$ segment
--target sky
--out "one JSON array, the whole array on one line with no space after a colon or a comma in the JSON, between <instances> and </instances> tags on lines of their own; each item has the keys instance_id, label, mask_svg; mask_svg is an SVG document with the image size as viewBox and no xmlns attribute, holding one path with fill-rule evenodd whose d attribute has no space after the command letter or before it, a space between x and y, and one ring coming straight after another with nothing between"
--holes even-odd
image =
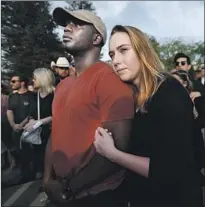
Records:
<instances>
[{"instance_id":1,"label":"sky","mask_svg":"<svg viewBox=\"0 0 205 207\"><path fill-rule=\"evenodd\" d=\"M112 28L117 24L127 25L131 25L136 27L150 35L155 36L158 41L163 41L170 38L180 38L186 41L204 41L204 1L93 1L97 14L101 17L105 24L107 28L108 36L109 37ZM51 14L55 7L65 7L67 4L63 1L51 1ZM108 51L108 40L102 51L104 55L102 60L109 60ZM63 29L64 28L60 27L55 31L59 34L60 39L62 39Z\"/></svg>"}]
</instances>

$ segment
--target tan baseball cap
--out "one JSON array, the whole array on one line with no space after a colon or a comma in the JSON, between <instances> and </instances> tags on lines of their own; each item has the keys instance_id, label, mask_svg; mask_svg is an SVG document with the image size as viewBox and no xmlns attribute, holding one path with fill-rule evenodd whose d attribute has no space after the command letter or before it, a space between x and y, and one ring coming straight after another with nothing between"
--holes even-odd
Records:
<instances>
[{"instance_id":1,"label":"tan baseball cap","mask_svg":"<svg viewBox=\"0 0 205 207\"><path fill-rule=\"evenodd\" d=\"M99 17L94 13L90 11L86 10L77 10L73 11L67 10L63 8L59 7L58 7L54 9L53 14L54 21L58 24L65 27L66 25L66 21L73 17L77 19L81 20L88 23L92 24L101 35L103 39L103 43L105 44L106 43L107 33L106 27L101 18Z\"/></svg>"}]
</instances>

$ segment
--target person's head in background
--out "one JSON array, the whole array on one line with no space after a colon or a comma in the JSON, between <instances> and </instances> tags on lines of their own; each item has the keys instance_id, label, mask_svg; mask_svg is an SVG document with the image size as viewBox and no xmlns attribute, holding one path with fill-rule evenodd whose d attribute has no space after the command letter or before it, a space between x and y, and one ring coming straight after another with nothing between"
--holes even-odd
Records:
<instances>
[{"instance_id":1,"label":"person's head in background","mask_svg":"<svg viewBox=\"0 0 205 207\"><path fill-rule=\"evenodd\" d=\"M3 83L1 83L1 94L4 95L9 95L11 91L9 86L7 84Z\"/></svg>"},{"instance_id":2,"label":"person's head in background","mask_svg":"<svg viewBox=\"0 0 205 207\"><path fill-rule=\"evenodd\" d=\"M57 76L58 74L60 78L63 79L67 77L68 77L69 73L69 67L70 65L68 61L65 57L59 57L55 65L55 70L57 74Z\"/></svg>"},{"instance_id":3,"label":"person's head in background","mask_svg":"<svg viewBox=\"0 0 205 207\"><path fill-rule=\"evenodd\" d=\"M11 79L10 82L11 87L13 92L25 91L29 90L28 89L29 78L26 76L22 74L18 73L19 74L14 74Z\"/></svg>"},{"instance_id":4,"label":"person's head in background","mask_svg":"<svg viewBox=\"0 0 205 207\"><path fill-rule=\"evenodd\" d=\"M34 70L33 75L33 84L34 90L38 91L39 90L40 92L48 94L54 92L55 88L54 86L55 84L55 78L53 73L50 69L42 68L38 68Z\"/></svg>"},{"instance_id":5,"label":"person's head in background","mask_svg":"<svg viewBox=\"0 0 205 207\"><path fill-rule=\"evenodd\" d=\"M189 78L188 73L187 71L183 70L179 70L175 71L171 73L173 76L174 77L186 88L189 93L192 92L193 88L192 83Z\"/></svg>"},{"instance_id":6,"label":"person's head in background","mask_svg":"<svg viewBox=\"0 0 205 207\"><path fill-rule=\"evenodd\" d=\"M32 92L35 92L33 85L34 84L29 84L28 86L28 90Z\"/></svg>"},{"instance_id":7,"label":"person's head in background","mask_svg":"<svg viewBox=\"0 0 205 207\"><path fill-rule=\"evenodd\" d=\"M174 58L174 62L176 69L181 70L189 71L191 68L191 62L190 57L186 55L183 53L177 53Z\"/></svg>"},{"instance_id":8,"label":"person's head in background","mask_svg":"<svg viewBox=\"0 0 205 207\"><path fill-rule=\"evenodd\" d=\"M160 60L152 46L146 34L145 34L140 30L134 27L130 26L126 26L116 25L112 30L109 43L109 55L111 59L114 72L117 74L122 81L127 82L133 83L137 88L138 93L137 98L137 105L143 110L145 102L157 91L159 84L165 77L161 72L164 72L163 65Z\"/></svg>"},{"instance_id":9,"label":"person's head in background","mask_svg":"<svg viewBox=\"0 0 205 207\"><path fill-rule=\"evenodd\" d=\"M199 80L201 78L202 74L200 69L199 69L195 71L195 80Z\"/></svg>"}]
</instances>

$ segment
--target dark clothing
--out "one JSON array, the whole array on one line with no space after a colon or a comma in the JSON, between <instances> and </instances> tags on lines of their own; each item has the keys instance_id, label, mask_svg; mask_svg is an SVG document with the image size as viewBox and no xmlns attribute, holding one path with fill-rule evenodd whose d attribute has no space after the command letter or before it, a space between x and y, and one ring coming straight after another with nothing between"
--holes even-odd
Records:
<instances>
[{"instance_id":1,"label":"dark clothing","mask_svg":"<svg viewBox=\"0 0 205 207\"><path fill-rule=\"evenodd\" d=\"M193 85L193 91L197 91L201 93L203 95L205 95L205 88L202 83L197 80L195 80L195 71L192 69L191 68L188 72L189 79L190 79Z\"/></svg>"},{"instance_id":2,"label":"dark clothing","mask_svg":"<svg viewBox=\"0 0 205 207\"><path fill-rule=\"evenodd\" d=\"M44 163L45 151L48 139L50 135L51 131L51 124L46 124L48 125L44 125L40 126L42 127L41 135L42 143L41 145L33 145L33 149L34 155L33 157L34 169L35 172L43 172L44 170ZM54 96L54 94L52 93L50 94L49 94L45 97L44 98L40 97L40 119L42 119L47 117L52 116L52 104ZM31 117L37 120L37 95L36 93L35 100L35 104L31 112Z\"/></svg>"},{"instance_id":3,"label":"dark clothing","mask_svg":"<svg viewBox=\"0 0 205 207\"><path fill-rule=\"evenodd\" d=\"M55 80L55 86L56 86L60 83L61 79L59 75L55 73L54 72Z\"/></svg>"},{"instance_id":4,"label":"dark clothing","mask_svg":"<svg viewBox=\"0 0 205 207\"><path fill-rule=\"evenodd\" d=\"M94 196L90 196L77 200L74 201L69 204L70 207L105 207L127 207L127 202L121 200L121 198L117 197L117 193L116 195L114 191L105 191L107 192L102 192Z\"/></svg>"},{"instance_id":5,"label":"dark clothing","mask_svg":"<svg viewBox=\"0 0 205 207\"><path fill-rule=\"evenodd\" d=\"M205 95L203 96L202 96L195 98L194 102L197 113L198 113L198 117L196 119L197 124L199 127L200 128L204 128L205 126Z\"/></svg>"},{"instance_id":6,"label":"dark clothing","mask_svg":"<svg viewBox=\"0 0 205 207\"><path fill-rule=\"evenodd\" d=\"M20 124L25 118L29 116L31 106L34 104L34 93L27 91L27 92L22 94L16 93L15 93L10 96L9 97L8 106L8 110L12 110L14 115L14 121L16 124Z\"/></svg>"},{"instance_id":7,"label":"dark clothing","mask_svg":"<svg viewBox=\"0 0 205 207\"><path fill-rule=\"evenodd\" d=\"M193 140L194 128L193 105L188 93L178 81L170 77L168 77L160 86L158 90L150 100L147 105L147 113L138 112L135 117L133 129L133 137L131 141L131 153L136 155L150 158L149 174L148 178L143 177L135 173L131 172L128 173L127 181L121 187L123 194L127 194L132 206L192 206L197 207L202 206L202 196L199 181L199 177L196 164L194 157Z\"/></svg>"},{"instance_id":8,"label":"dark clothing","mask_svg":"<svg viewBox=\"0 0 205 207\"><path fill-rule=\"evenodd\" d=\"M40 145L33 145L33 154L34 152L33 159L34 169L33 169L35 173L38 172L42 172L43 174L44 170L44 163L45 151L47 142L44 142Z\"/></svg>"},{"instance_id":9,"label":"dark clothing","mask_svg":"<svg viewBox=\"0 0 205 207\"><path fill-rule=\"evenodd\" d=\"M3 143L5 144L8 149L10 149L12 146L12 130L10 125L8 121L7 115L8 103L8 95L6 95L2 94L1 97L1 135Z\"/></svg>"},{"instance_id":10,"label":"dark clothing","mask_svg":"<svg viewBox=\"0 0 205 207\"><path fill-rule=\"evenodd\" d=\"M12 111L14 116L14 120L15 124L19 124L27 118L30 114L31 109L34 105L35 102L34 97L34 93L28 91L22 94L16 93L10 95L8 101L8 110L10 110ZM12 138L12 142L14 149L16 151L17 155L20 151L19 147L21 134L22 134L23 130L19 132L13 132Z\"/></svg>"},{"instance_id":11,"label":"dark clothing","mask_svg":"<svg viewBox=\"0 0 205 207\"><path fill-rule=\"evenodd\" d=\"M54 94L52 93L50 94L49 94L45 97L44 98L40 97L40 119L46 118L47 117L52 116L52 104L54 96ZM47 141L51 131L51 124L46 124L48 125L42 125L42 131L41 133L42 141L47 143ZM35 102L34 106L31 111L30 115L36 120L37 120L37 94L35 94Z\"/></svg>"},{"instance_id":12,"label":"dark clothing","mask_svg":"<svg viewBox=\"0 0 205 207\"><path fill-rule=\"evenodd\" d=\"M33 149L31 144L29 143L22 142L22 147L21 152L19 158L20 158L21 170L21 174L23 175L24 179L26 179L30 177L31 178L33 176L31 166L31 164L33 160Z\"/></svg>"},{"instance_id":13,"label":"dark clothing","mask_svg":"<svg viewBox=\"0 0 205 207\"><path fill-rule=\"evenodd\" d=\"M11 149L12 145L12 129L7 119L3 120L5 121L2 120L1 125L1 134L2 140L8 149Z\"/></svg>"},{"instance_id":14,"label":"dark clothing","mask_svg":"<svg viewBox=\"0 0 205 207\"><path fill-rule=\"evenodd\" d=\"M196 80L193 80L192 82L194 91L198 91L199 92L203 95L205 95L205 86L204 88L203 84Z\"/></svg>"},{"instance_id":15,"label":"dark clothing","mask_svg":"<svg viewBox=\"0 0 205 207\"><path fill-rule=\"evenodd\" d=\"M201 172L202 169L205 169L205 145L202 132L201 129L205 127L205 96L202 96L195 98L194 103L198 116L195 120L195 135L194 139L195 155L195 159L196 159L199 172L201 180L201 185L204 186L205 186L205 177Z\"/></svg>"}]
</instances>

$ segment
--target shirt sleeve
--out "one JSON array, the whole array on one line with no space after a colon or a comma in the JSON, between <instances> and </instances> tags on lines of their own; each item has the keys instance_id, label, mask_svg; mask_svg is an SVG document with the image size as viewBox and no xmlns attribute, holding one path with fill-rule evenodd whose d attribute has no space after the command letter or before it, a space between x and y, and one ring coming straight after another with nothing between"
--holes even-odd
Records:
<instances>
[{"instance_id":1,"label":"shirt sleeve","mask_svg":"<svg viewBox=\"0 0 205 207\"><path fill-rule=\"evenodd\" d=\"M176 200L180 200L184 204L188 204L187 201L190 202L195 195L197 182L196 181L196 167L193 152L193 120L194 122L193 113L193 106L188 94L180 84L179 82L171 85L167 84L155 100L154 112L155 116L153 122L155 138L154 142L155 142L152 153L150 157L149 178L150 179L152 192L155 199L160 199L161 203L171 202L171 203L175 204Z\"/></svg>"},{"instance_id":2,"label":"shirt sleeve","mask_svg":"<svg viewBox=\"0 0 205 207\"><path fill-rule=\"evenodd\" d=\"M107 74L103 74L98 82L97 86L96 87L97 100L101 115L101 120L102 122L109 121L115 121L125 119L132 119L134 116L135 101L134 100L134 93L130 87L124 83L113 73L109 73Z\"/></svg>"}]
</instances>

